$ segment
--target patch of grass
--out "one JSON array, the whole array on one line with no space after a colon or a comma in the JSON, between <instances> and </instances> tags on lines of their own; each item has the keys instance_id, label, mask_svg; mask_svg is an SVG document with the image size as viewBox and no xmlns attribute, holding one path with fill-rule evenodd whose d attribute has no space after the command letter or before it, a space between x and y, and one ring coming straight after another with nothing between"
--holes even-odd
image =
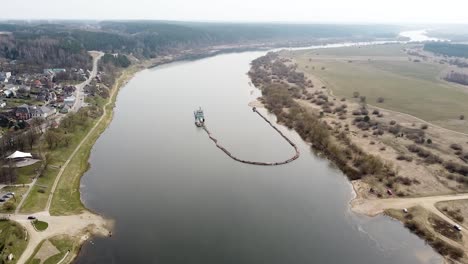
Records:
<instances>
[{"instance_id":1,"label":"patch of grass","mask_svg":"<svg viewBox=\"0 0 468 264\"><path fill-rule=\"evenodd\" d=\"M49 241L61 252L57 254L50 257L43 262L45 264L55 264L62 259L69 250L74 254L69 254L71 260L71 256L77 253L79 249L79 241L70 236L66 235L59 235L61 236L56 236L49 239ZM42 240L36 248L33 254L30 258L26 263L29 264L33 264L40 263L40 259L36 258L35 257L46 240ZM64 262L67 263L67 261Z\"/></svg>"},{"instance_id":2,"label":"patch of grass","mask_svg":"<svg viewBox=\"0 0 468 264\"><path fill-rule=\"evenodd\" d=\"M47 229L48 227L48 223L43 221L37 220L35 220L30 223L39 231L43 231Z\"/></svg>"},{"instance_id":3,"label":"patch of grass","mask_svg":"<svg viewBox=\"0 0 468 264\"><path fill-rule=\"evenodd\" d=\"M32 165L20 168L17 169L17 180L16 184L27 184L32 182L32 178L36 176L37 172L41 166L42 164L42 162L38 162Z\"/></svg>"},{"instance_id":4,"label":"patch of grass","mask_svg":"<svg viewBox=\"0 0 468 264\"><path fill-rule=\"evenodd\" d=\"M462 234L458 231L450 224L442 219L434 215L429 216L429 221L432 225L435 231L450 239L460 242L462 241Z\"/></svg>"},{"instance_id":5,"label":"patch of grass","mask_svg":"<svg viewBox=\"0 0 468 264\"><path fill-rule=\"evenodd\" d=\"M16 263L18 259L25 249L27 245L28 241L25 240L25 233L23 227L17 223L12 221L4 220L0 220L0 258L2 261L2 263ZM14 258L12 262L7 262L7 258L10 253L13 254Z\"/></svg>"},{"instance_id":6,"label":"patch of grass","mask_svg":"<svg viewBox=\"0 0 468 264\"><path fill-rule=\"evenodd\" d=\"M0 213L12 213L15 209L21 200L21 198L28 189L28 187L11 186L7 186L1 189L1 193L14 192L15 196L9 199L8 202L4 203L3 206L0 206ZM8 210L7 206L4 205L8 203L10 203L13 207L12 209Z\"/></svg>"},{"instance_id":7,"label":"patch of grass","mask_svg":"<svg viewBox=\"0 0 468 264\"><path fill-rule=\"evenodd\" d=\"M69 236L58 236L50 239L51 243L61 252L47 259L44 263L45 264L55 264L63 258L68 251L75 253L78 251L79 247L79 243L71 237ZM69 256L71 256L70 253ZM66 260L65 263L67 263Z\"/></svg>"}]
</instances>

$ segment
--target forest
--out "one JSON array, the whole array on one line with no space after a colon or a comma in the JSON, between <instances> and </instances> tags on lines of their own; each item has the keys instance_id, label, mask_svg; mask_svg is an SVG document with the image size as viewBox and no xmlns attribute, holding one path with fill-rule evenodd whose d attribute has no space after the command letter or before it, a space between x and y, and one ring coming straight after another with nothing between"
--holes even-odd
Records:
<instances>
[{"instance_id":1,"label":"forest","mask_svg":"<svg viewBox=\"0 0 468 264\"><path fill-rule=\"evenodd\" d=\"M358 40L381 38L395 38L398 34L399 28L395 26L359 25L306 24L228 23L175 22L163 21L123 21L81 22L67 23L63 22L45 23L40 21L34 22L12 23L4 22L0 27L0 57L9 60L18 60L25 63L37 64L46 67L77 67L85 68L91 60L85 51L92 50L98 50L110 53L122 53L131 54L138 58L149 58L169 54L175 50L201 48L213 45L266 43L283 43L289 45L295 41L301 43L325 38L347 40L353 39Z\"/></svg>"},{"instance_id":2,"label":"forest","mask_svg":"<svg viewBox=\"0 0 468 264\"><path fill-rule=\"evenodd\" d=\"M424 50L432 52L437 54L444 55L452 57L461 57L468 58L468 45L462 44L454 44L443 42L433 42L429 43L424 44Z\"/></svg>"}]
</instances>

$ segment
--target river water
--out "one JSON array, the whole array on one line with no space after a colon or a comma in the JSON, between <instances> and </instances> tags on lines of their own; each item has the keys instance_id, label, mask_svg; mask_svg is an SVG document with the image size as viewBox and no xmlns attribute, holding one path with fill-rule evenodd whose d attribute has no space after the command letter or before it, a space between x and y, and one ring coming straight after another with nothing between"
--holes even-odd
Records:
<instances>
[{"instance_id":1,"label":"river water","mask_svg":"<svg viewBox=\"0 0 468 264\"><path fill-rule=\"evenodd\" d=\"M325 159L316 156L295 132L280 126L281 130L297 144L302 154L298 160L287 165L275 167L264 167L241 164L230 159L209 140L205 132L193 125L193 110L202 105L205 112L208 127L224 146L241 158L263 161L284 160L293 155L295 150L246 105L259 94L249 83L247 73L250 61L264 54L263 52L246 52L218 56L190 62L175 63L140 72L119 92L113 121L96 143L90 157L91 169L83 176L81 191L83 201L88 208L115 220L114 236L110 238L99 238L86 242L76 263L160 263L164 264L193 263L274 264L301 263L441 263L441 258L421 240L409 232L398 222L383 216L372 218L356 215L350 211L348 204L353 195L352 189L346 177ZM267 115L272 121L275 116Z\"/></svg>"}]
</instances>

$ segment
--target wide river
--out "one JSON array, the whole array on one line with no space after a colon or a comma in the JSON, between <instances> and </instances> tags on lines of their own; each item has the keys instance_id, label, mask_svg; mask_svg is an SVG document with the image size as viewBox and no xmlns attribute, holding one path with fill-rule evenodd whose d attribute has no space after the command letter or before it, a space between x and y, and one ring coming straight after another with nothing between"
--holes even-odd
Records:
<instances>
[{"instance_id":1,"label":"wide river","mask_svg":"<svg viewBox=\"0 0 468 264\"><path fill-rule=\"evenodd\" d=\"M190 62L175 63L140 72L122 89L118 97L113 121L94 146L90 160L91 168L82 179L82 198L87 207L115 221L114 235L110 238L91 239L84 246L76 263L84 263L238 264L373 263L440 263L441 259L429 246L408 231L398 222L384 216L369 218L351 213L348 204L354 193L346 177L328 161L315 155L294 131L279 126L298 146L302 154L298 160L287 165L275 167L262 167L243 164L233 161L218 149L202 130L194 126L193 111L201 105L205 111L208 127L224 146L241 158L265 161L285 160L295 152L281 137L247 106L259 94L249 84L248 71L252 60L264 54L263 52L246 52L218 56ZM275 116L267 115L272 121Z\"/></svg>"}]
</instances>

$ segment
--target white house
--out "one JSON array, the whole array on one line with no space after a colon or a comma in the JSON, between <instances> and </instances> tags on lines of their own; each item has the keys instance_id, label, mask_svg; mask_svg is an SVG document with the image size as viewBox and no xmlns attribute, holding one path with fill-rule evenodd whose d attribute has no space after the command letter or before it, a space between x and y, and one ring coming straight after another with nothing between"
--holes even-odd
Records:
<instances>
[{"instance_id":1,"label":"white house","mask_svg":"<svg viewBox=\"0 0 468 264\"><path fill-rule=\"evenodd\" d=\"M76 100L75 96L70 96L64 99L64 104L66 105L73 106Z\"/></svg>"},{"instance_id":2,"label":"white house","mask_svg":"<svg viewBox=\"0 0 468 264\"><path fill-rule=\"evenodd\" d=\"M38 117L46 119L47 118L55 114L56 113L56 109L45 106L30 106L30 112L31 118Z\"/></svg>"}]
</instances>

